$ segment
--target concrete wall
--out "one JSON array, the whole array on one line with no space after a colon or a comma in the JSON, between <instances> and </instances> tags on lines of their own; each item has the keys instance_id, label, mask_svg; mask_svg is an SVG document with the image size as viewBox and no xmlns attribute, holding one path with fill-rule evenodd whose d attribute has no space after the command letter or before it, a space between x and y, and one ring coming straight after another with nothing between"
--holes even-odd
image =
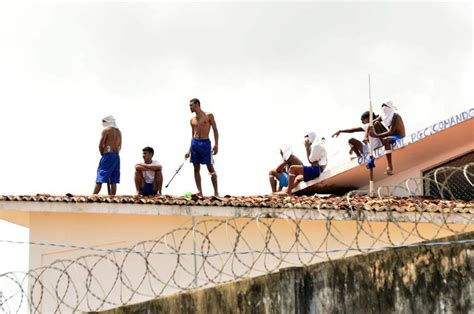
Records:
<instances>
[{"instance_id":1,"label":"concrete wall","mask_svg":"<svg viewBox=\"0 0 474 314\"><path fill-rule=\"evenodd\" d=\"M102 312L109 314L142 313L303 313L472 313L474 309L474 243L399 249L384 251L316 264L308 267L288 268L272 274L215 287L158 299L143 303ZM452 240L474 238L474 232L448 238Z\"/></svg>"},{"instance_id":2,"label":"concrete wall","mask_svg":"<svg viewBox=\"0 0 474 314\"><path fill-rule=\"evenodd\" d=\"M30 268L47 267L40 272L42 286L30 279L30 288L34 283L33 297L40 312L51 312L58 308L57 294L62 296L60 308L65 311L76 306L81 299L78 309L87 310L106 309L126 304L142 302L158 296L170 295L176 292L196 287L208 287L237 279L256 276L285 267L304 264L308 265L328 260L326 253L304 254L305 250L341 249L342 251L330 254L331 259L359 254L357 250L346 250L358 246L362 248L386 246L391 244L412 243L460 232L474 230L474 225L456 224L449 225L426 223L399 223L356 221L301 220L296 224L294 220L263 218L256 220L251 218L193 217L198 225L194 239L191 231L193 216L159 216L49 212L45 213L30 213L30 240L34 242L61 243L103 249L130 248L139 241L150 240L136 249L142 251L150 250L170 253L159 255L151 254L145 258L136 254L114 253L101 258L106 253L76 248L32 245L30 249ZM194 264L192 255L177 256L174 252L193 253L195 239L197 253L264 251L276 254L228 254L204 259L198 255ZM74 283L74 289L69 288L69 278ZM79 263L74 261L86 254L90 257L80 259ZM279 253L288 251L304 253L296 254ZM47 293L40 288L48 289Z\"/></svg>"}]
</instances>

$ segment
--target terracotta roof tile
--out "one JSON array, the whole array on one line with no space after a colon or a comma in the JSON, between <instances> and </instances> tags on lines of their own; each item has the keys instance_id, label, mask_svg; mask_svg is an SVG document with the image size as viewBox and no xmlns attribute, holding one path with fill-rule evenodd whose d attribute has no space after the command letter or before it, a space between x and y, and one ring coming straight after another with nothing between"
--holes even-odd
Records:
<instances>
[{"instance_id":1,"label":"terracotta roof tile","mask_svg":"<svg viewBox=\"0 0 474 314\"><path fill-rule=\"evenodd\" d=\"M405 212L459 213L466 214L474 214L474 201L450 200L444 200L420 197L393 197L373 198L362 195L355 195L350 197L342 196L283 196L268 195L252 196L200 197L194 196L190 199L168 195L151 197L127 196L128 195L112 196L84 195L75 195L55 196L44 194L36 195L20 195L0 196L0 201L58 202L73 203L106 203L129 204L140 204L190 206L219 206L257 208L287 208L332 210L333 209L358 211L357 210L384 212L388 211Z\"/></svg>"}]
</instances>

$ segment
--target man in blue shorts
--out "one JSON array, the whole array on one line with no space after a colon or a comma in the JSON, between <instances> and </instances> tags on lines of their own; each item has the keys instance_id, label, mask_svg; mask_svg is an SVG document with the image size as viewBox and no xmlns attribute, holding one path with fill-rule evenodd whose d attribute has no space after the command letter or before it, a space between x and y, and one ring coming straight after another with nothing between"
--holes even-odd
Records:
<instances>
[{"instance_id":1,"label":"man in blue shorts","mask_svg":"<svg viewBox=\"0 0 474 314\"><path fill-rule=\"evenodd\" d=\"M103 130L99 144L99 151L102 157L101 157L97 171L96 183L93 194L98 194L101 189L102 183L107 183L108 187L108 195L116 195L116 184L120 182L120 159L119 154L121 147L122 138L120 130L117 127L113 116L107 116L102 120Z\"/></svg>"},{"instance_id":2,"label":"man in blue shorts","mask_svg":"<svg viewBox=\"0 0 474 314\"><path fill-rule=\"evenodd\" d=\"M303 165L300 159L295 156L292 152L292 149L290 145L284 145L280 150L280 154L283 160L277 167L269 172L269 179L271 188L273 193L277 192L277 180L279 184L278 191L281 191L283 187L288 187L288 181L289 175L288 177L289 168L293 165Z\"/></svg>"},{"instance_id":3,"label":"man in blue shorts","mask_svg":"<svg viewBox=\"0 0 474 314\"><path fill-rule=\"evenodd\" d=\"M134 178L137 194L137 195L148 196L161 195L162 189L163 178L162 171L162 165L158 161L153 159L154 153L154 149L151 147L146 147L142 150L144 163L139 163L135 165L135 174Z\"/></svg>"},{"instance_id":4,"label":"man in blue shorts","mask_svg":"<svg viewBox=\"0 0 474 314\"><path fill-rule=\"evenodd\" d=\"M191 157L190 162L193 163L195 181L199 196L203 196L201 184L200 167L201 164L205 164L209 172L214 190L214 195L218 197L218 192L217 175L214 168L212 156L218 153L218 145L219 135L213 113L204 112L201 108L199 99L193 97L189 104L191 112L196 114L190 120L192 131L192 139L190 147L184 158ZM209 134L212 127L214 138L214 145L211 150L211 143L209 139Z\"/></svg>"},{"instance_id":5,"label":"man in blue shorts","mask_svg":"<svg viewBox=\"0 0 474 314\"><path fill-rule=\"evenodd\" d=\"M397 113L395 113L396 108L391 101L387 101L381 105L382 111L382 123L387 127L388 131L380 133L376 133L376 131L370 130L370 135L381 139L384 145L388 165L385 174L388 175L392 175L393 171L392 156L391 157L392 149L392 144L396 142L396 141L405 137L405 128L403 120L401 116Z\"/></svg>"},{"instance_id":6,"label":"man in blue shorts","mask_svg":"<svg viewBox=\"0 0 474 314\"><path fill-rule=\"evenodd\" d=\"M289 172L289 180L288 187L287 191L282 193L291 194L293 189L298 183L302 181L307 182L317 178L324 170L327 164L327 153L325 148L319 141L315 132L309 132L305 135L305 139L304 143L307 156L310 166L296 165L291 165Z\"/></svg>"}]
</instances>

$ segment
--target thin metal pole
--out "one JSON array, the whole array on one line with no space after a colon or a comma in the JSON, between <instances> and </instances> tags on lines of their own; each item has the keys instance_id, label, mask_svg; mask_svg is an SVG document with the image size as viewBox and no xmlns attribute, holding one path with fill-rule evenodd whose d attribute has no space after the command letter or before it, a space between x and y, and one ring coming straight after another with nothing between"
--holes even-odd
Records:
<instances>
[{"instance_id":1,"label":"thin metal pole","mask_svg":"<svg viewBox=\"0 0 474 314\"><path fill-rule=\"evenodd\" d=\"M369 148L369 158L372 159L373 157L373 152L371 139L370 132L371 127L373 132L373 111L371 97L371 88L370 73L368 76L369 96L369 121L368 136L369 144L368 142ZM374 195L373 190L374 190L373 171L373 167L369 167L370 169L369 193L371 197L372 196ZM370 159L369 162L373 162Z\"/></svg>"}]
</instances>

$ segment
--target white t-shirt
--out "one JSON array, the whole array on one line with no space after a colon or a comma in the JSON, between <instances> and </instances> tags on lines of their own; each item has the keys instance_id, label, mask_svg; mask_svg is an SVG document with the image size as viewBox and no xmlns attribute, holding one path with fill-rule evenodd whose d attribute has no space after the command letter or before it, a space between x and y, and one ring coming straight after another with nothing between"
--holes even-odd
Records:
<instances>
[{"instance_id":1,"label":"white t-shirt","mask_svg":"<svg viewBox=\"0 0 474 314\"><path fill-rule=\"evenodd\" d=\"M153 171L143 171L143 177L145 182L149 184L153 183L155 178L155 172ZM160 165L160 162L155 160L152 160L150 164L156 165Z\"/></svg>"},{"instance_id":2,"label":"white t-shirt","mask_svg":"<svg viewBox=\"0 0 474 314\"><path fill-rule=\"evenodd\" d=\"M310 154L309 159L311 163L316 162L318 162L320 166L324 166L327 165L327 152L325 148L320 144L314 144L311 146L311 150Z\"/></svg>"},{"instance_id":3,"label":"white t-shirt","mask_svg":"<svg viewBox=\"0 0 474 314\"><path fill-rule=\"evenodd\" d=\"M371 146L373 150L383 145L380 139L381 138L371 137L373 136L368 136L369 140L371 144ZM369 123L365 124L362 124L362 127L364 131L365 136L367 136L369 125Z\"/></svg>"}]
</instances>

